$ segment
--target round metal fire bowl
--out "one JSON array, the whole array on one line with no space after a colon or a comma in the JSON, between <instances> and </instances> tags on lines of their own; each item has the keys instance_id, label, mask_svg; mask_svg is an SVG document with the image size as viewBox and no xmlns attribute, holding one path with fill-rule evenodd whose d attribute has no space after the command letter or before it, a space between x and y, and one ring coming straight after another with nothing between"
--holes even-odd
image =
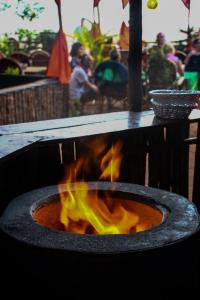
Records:
<instances>
[{"instance_id":1,"label":"round metal fire bowl","mask_svg":"<svg viewBox=\"0 0 200 300\"><path fill-rule=\"evenodd\" d=\"M148 203L163 212L163 223L148 230L134 234L104 235L77 234L49 229L38 224L33 220L32 213L39 207L45 203L58 199L58 193L57 186L51 186L35 190L22 195L14 199L8 206L0 220L0 228L8 235L17 240L30 245L38 247L80 253L105 254L113 254L126 253L146 250L165 246L176 243L187 238L196 232L199 228L200 218L195 205L182 196L161 190L157 189L133 184L121 183L115 183L115 189L119 195L124 195L125 199L132 199ZM113 183L105 182L88 182L89 188L91 190L113 191Z\"/></svg>"}]
</instances>

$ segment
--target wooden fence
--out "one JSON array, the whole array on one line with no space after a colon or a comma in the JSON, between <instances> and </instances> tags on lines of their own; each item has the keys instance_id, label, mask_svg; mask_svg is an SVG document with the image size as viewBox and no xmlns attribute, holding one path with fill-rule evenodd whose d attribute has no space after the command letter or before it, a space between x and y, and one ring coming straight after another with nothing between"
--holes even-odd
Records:
<instances>
[{"instance_id":1,"label":"wooden fence","mask_svg":"<svg viewBox=\"0 0 200 300\"><path fill-rule=\"evenodd\" d=\"M5 87L0 90L0 125L28 122L51 119L62 118L67 117L68 107L68 85L60 85L57 80L47 78L38 80L35 77L34 82L22 84L18 85L17 81L15 86ZM24 76L23 80L25 80L26 76ZM12 84L15 85L14 81Z\"/></svg>"}]
</instances>

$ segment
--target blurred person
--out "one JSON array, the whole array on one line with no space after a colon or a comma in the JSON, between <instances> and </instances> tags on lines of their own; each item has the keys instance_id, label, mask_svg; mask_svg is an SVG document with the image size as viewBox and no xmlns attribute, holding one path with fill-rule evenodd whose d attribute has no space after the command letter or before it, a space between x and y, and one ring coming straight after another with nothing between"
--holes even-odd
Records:
<instances>
[{"instance_id":1,"label":"blurred person","mask_svg":"<svg viewBox=\"0 0 200 300\"><path fill-rule=\"evenodd\" d=\"M73 44L71 50L70 54L71 58L70 65L72 70L72 72L74 68L80 64L80 61L81 57L85 54L85 50L83 46L80 42L77 42Z\"/></svg>"},{"instance_id":2,"label":"blurred person","mask_svg":"<svg viewBox=\"0 0 200 300\"><path fill-rule=\"evenodd\" d=\"M79 65L75 66L72 73L71 78L69 85L69 94L71 110L72 114L76 114L77 113L76 109L80 107L80 112L82 113L86 102L89 101L96 99L98 96L98 87L89 80L88 72L91 70L92 60L91 56L87 54L83 54L80 58L80 60Z\"/></svg>"},{"instance_id":3,"label":"blurred person","mask_svg":"<svg viewBox=\"0 0 200 300\"><path fill-rule=\"evenodd\" d=\"M200 88L200 38L198 38L193 41L193 49L188 55L185 60L185 72L184 76L186 81L186 85L187 89L195 90L199 90Z\"/></svg>"},{"instance_id":4,"label":"blurred person","mask_svg":"<svg viewBox=\"0 0 200 300\"><path fill-rule=\"evenodd\" d=\"M163 50L157 51L159 50L156 51L152 51L150 54L150 58L149 60L147 73L148 77L149 85L149 89L170 89L176 87L177 73L176 65L165 57L164 52Z\"/></svg>"},{"instance_id":5,"label":"blurred person","mask_svg":"<svg viewBox=\"0 0 200 300\"><path fill-rule=\"evenodd\" d=\"M150 55L149 51L147 47L146 47L142 49L142 71L146 71L146 69L148 68L149 58L150 60Z\"/></svg>"},{"instance_id":6,"label":"blurred person","mask_svg":"<svg viewBox=\"0 0 200 300\"><path fill-rule=\"evenodd\" d=\"M82 33L82 29L85 27L84 20L85 22L85 18L81 18L81 22L80 25L75 28L74 33L77 34L75 33L80 34Z\"/></svg>"},{"instance_id":7,"label":"blurred person","mask_svg":"<svg viewBox=\"0 0 200 300\"><path fill-rule=\"evenodd\" d=\"M119 50L117 48L113 48L110 52L110 59L103 62L98 65L95 71L95 74L98 75L98 78L103 77L100 79L104 80L113 81L118 82L116 81L122 82L122 81L127 83L128 81L128 71L127 67L120 62L121 58L121 54Z\"/></svg>"},{"instance_id":8,"label":"blurred person","mask_svg":"<svg viewBox=\"0 0 200 300\"><path fill-rule=\"evenodd\" d=\"M105 59L109 57L110 52L113 46L113 39L114 38L111 37L107 38L106 42L105 40L103 51L102 54Z\"/></svg>"},{"instance_id":9,"label":"blurred person","mask_svg":"<svg viewBox=\"0 0 200 300\"><path fill-rule=\"evenodd\" d=\"M184 74L184 70L182 64L180 60L175 54L176 51L175 50L174 46L170 44L165 44L163 48L163 49L166 59L170 61L175 64L177 71L177 75L179 76L183 76Z\"/></svg>"},{"instance_id":10,"label":"blurred person","mask_svg":"<svg viewBox=\"0 0 200 300\"><path fill-rule=\"evenodd\" d=\"M120 63L121 57L120 51L116 48L112 48L114 49L111 49L110 54L110 60Z\"/></svg>"},{"instance_id":11,"label":"blurred person","mask_svg":"<svg viewBox=\"0 0 200 300\"><path fill-rule=\"evenodd\" d=\"M193 41L193 49L188 55L185 60L185 71L196 72L200 73L200 38L198 38Z\"/></svg>"},{"instance_id":12,"label":"blurred person","mask_svg":"<svg viewBox=\"0 0 200 300\"><path fill-rule=\"evenodd\" d=\"M166 38L164 33L160 32L159 32L156 37L156 39L157 47L162 48L163 48L166 43Z\"/></svg>"},{"instance_id":13,"label":"blurred person","mask_svg":"<svg viewBox=\"0 0 200 300\"><path fill-rule=\"evenodd\" d=\"M162 52L163 54L163 49L166 43L166 38L164 33L160 32L156 35L156 41L155 39L156 45L152 45L154 46L149 49L150 56L156 54L158 52Z\"/></svg>"},{"instance_id":14,"label":"blurred person","mask_svg":"<svg viewBox=\"0 0 200 300\"><path fill-rule=\"evenodd\" d=\"M94 74L95 82L99 88L101 95L103 95L109 97L122 98L126 97L127 93L128 74L128 70L127 67L120 62L121 56L119 49L113 48L110 53L110 59L103 62L98 65L96 69Z\"/></svg>"}]
</instances>

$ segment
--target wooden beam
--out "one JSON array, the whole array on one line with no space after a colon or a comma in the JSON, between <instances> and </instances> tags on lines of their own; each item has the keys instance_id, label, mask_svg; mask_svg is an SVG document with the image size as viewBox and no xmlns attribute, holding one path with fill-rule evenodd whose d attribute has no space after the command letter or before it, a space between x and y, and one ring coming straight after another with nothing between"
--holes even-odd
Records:
<instances>
[{"instance_id":1,"label":"wooden beam","mask_svg":"<svg viewBox=\"0 0 200 300\"><path fill-rule=\"evenodd\" d=\"M14 134L16 135L10 135L0 136L0 146L1 144L0 151L0 164L5 160L7 160L14 156L18 155L18 154L31 148L33 144L34 144L40 140L41 138L33 136L30 136L30 134L19 134L21 135Z\"/></svg>"},{"instance_id":2,"label":"wooden beam","mask_svg":"<svg viewBox=\"0 0 200 300\"><path fill-rule=\"evenodd\" d=\"M155 119L153 111L144 111L142 112L119 112L100 115L88 116L55 120L51 120L36 122L0 126L0 163L6 160L10 159L10 157L15 156L32 147L42 144L56 142L63 142L63 140L73 140L73 141L82 137L87 137L102 134L123 134L121 133L128 134L128 131L150 129L154 127L165 127L174 124L175 127L176 124L185 123L185 121L175 120ZM195 123L200 121L200 110L193 110L188 120L188 123ZM193 143L198 144L197 139ZM189 144L192 144L191 140Z\"/></svg>"},{"instance_id":3,"label":"wooden beam","mask_svg":"<svg viewBox=\"0 0 200 300\"><path fill-rule=\"evenodd\" d=\"M58 9L59 23L60 30L63 30L62 18L61 7L61 1L58 5Z\"/></svg>"},{"instance_id":4,"label":"wooden beam","mask_svg":"<svg viewBox=\"0 0 200 300\"><path fill-rule=\"evenodd\" d=\"M128 60L129 68L129 109L132 111L138 112L142 110L142 89L141 72L142 50L142 0L129 0L130 14L130 22L129 26L130 30L129 39L129 56Z\"/></svg>"}]
</instances>

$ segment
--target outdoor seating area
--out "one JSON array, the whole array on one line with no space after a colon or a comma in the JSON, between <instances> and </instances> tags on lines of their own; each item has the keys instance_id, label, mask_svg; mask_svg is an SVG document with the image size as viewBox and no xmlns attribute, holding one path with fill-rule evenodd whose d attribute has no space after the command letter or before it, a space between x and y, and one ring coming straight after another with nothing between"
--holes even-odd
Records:
<instances>
[{"instance_id":1,"label":"outdoor seating area","mask_svg":"<svg viewBox=\"0 0 200 300\"><path fill-rule=\"evenodd\" d=\"M12 53L10 57L6 57L5 54L0 60L0 74L30 74L41 74L45 75L47 68L50 55L45 51L41 50L33 50L29 55L25 53L21 52L16 52Z\"/></svg>"},{"instance_id":2,"label":"outdoor seating area","mask_svg":"<svg viewBox=\"0 0 200 300\"><path fill-rule=\"evenodd\" d=\"M47 50L45 42L41 39L37 40L42 44L37 44L36 33L18 29L18 40L10 38L10 47L15 49L13 52L4 47L9 54L3 53L4 49L0 47L0 74L32 76L43 76L59 78L59 82L69 85L69 93L66 98L61 100L66 102L67 113L63 116L76 116L107 112L126 110L129 108L128 93L128 83L134 79L129 75L128 81L128 71L129 48L128 50L129 36L128 28L123 22L120 32L119 39L115 39L110 35L103 35L100 31L99 23L95 21L90 30L85 27L85 22L80 26L80 30L75 34L76 38L74 43L70 46L71 50L69 54L66 50L62 53L57 54L59 47L51 43L56 50L54 54L52 48L52 57L50 62L51 55ZM198 52L198 43L189 51L188 44L191 40L185 40L172 44L168 42L164 33L161 32L157 34L155 42L150 44L142 40L141 69L141 76L142 92L140 96L142 99L141 108L144 110L152 108L151 104L149 91L159 89L199 90L200 74L198 70L198 61L195 69L188 64L190 55L194 51ZM88 76L88 83L93 84L93 87L85 87L85 89L91 89L93 96L83 97L84 101L77 99L72 99L70 88L71 84L70 79L74 66L78 65L81 58L84 53L91 57L91 62L85 74ZM56 56L61 56L61 63L54 69ZM101 47L97 48L98 39L102 39ZM63 74L68 68L66 78L62 79ZM196 32L194 32L194 39L199 40ZM17 123L22 121L22 119L13 118ZM39 117L32 112L28 115L35 115L37 121ZM54 118L64 115L55 113ZM71 71L67 65L68 60L72 68ZM90 41L91 36L94 36L94 42ZM13 117L9 117L6 122L9 122ZM65 71L61 71L64 66ZM1 119L7 119L2 116ZM96 87L96 91L92 90ZM32 117L29 121L33 121Z\"/></svg>"}]
</instances>

